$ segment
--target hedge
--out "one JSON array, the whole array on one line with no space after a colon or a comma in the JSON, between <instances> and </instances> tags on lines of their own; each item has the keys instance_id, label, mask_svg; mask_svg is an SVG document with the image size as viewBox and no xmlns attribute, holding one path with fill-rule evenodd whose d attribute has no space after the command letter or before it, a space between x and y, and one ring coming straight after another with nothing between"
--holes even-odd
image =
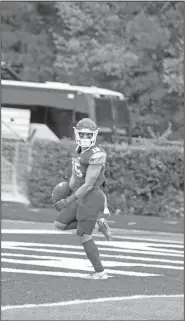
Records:
<instances>
[{"instance_id":1,"label":"hedge","mask_svg":"<svg viewBox=\"0 0 185 321\"><path fill-rule=\"evenodd\" d=\"M182 216L184 212L183 203L183 190L184 186L183 173L183 149L177 146L169 147L144 146L135 147L106 145L102 145L107 152L108 157L106 169L107 185L105 189L108 199L110 209L113 213L117 213L141 215L170 216ZM71 153L74 147L73 143L69 141L58 143L42 142L36 142L33 147L32 158L32 169L30 174L28 187L29 191L29 197L32 206L39 207L47 207L51 206L51 192L54 186L61 181L69 179L71 172Z\"/></svg>"}]
</instances>

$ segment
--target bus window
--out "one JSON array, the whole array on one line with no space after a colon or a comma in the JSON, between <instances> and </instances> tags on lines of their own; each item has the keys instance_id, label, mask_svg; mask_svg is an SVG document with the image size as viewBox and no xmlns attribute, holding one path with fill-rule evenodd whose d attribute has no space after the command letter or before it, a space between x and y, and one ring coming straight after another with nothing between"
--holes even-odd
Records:
<instances>
[{"instance_id":1,"label":"bus window","mask_svg":"<svg viewBox=\"0 0 185 321\"><path fill-rule=\"evenodd\" d=\"M129 125L130 121L130 116L128 108L125 101L116 101L115 103L117 110L117 128L122 129L127 129Z\"/></svg>"},{"instance_id":2,"label":"bus window","mask_svg":"<svg viewBox=\"0 0 185 321\"><path fill-rule=\"evenodd\" d=\"M110 100L106 99L95 99L95 103L96 121L98 126L103 127L107 127L112 128L113 124L113 120L112 113L111 103Z\"/></svg>"}]
</instances>

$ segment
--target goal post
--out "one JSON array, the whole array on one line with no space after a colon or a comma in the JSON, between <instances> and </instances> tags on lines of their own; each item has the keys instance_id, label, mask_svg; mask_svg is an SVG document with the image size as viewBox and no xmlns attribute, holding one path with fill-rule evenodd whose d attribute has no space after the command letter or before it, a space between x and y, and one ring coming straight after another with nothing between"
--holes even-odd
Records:
<instances>
[{"instance_id":1,"label":"goal post","mask_svg":"<svg viewBox=\"0 0 185 321\"><path fill-rule=\"evenodd\" d=\"M22 203L22 204L29 205L28 190L28 178L31 159L31 146L27 142L16 140L6 139L2 138L1 143L1 199L2 201Z\"/></svg>"}]
</instances>

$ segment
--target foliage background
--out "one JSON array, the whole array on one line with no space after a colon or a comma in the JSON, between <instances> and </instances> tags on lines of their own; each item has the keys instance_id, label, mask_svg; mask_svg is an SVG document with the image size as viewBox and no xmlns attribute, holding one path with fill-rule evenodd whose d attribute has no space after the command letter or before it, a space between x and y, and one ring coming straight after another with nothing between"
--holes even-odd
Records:
<instances>
[{"instance_id":1,"label":"foliage background","mask_svg":"<svg viewBox=\"0 0 185 321\"><path fill-rule=\"evenodd\" d=\"M76 2L38 1L32 2L27 1L21 2L1 2L2 42L2 60L12 66L24 81L52 81L67 82L80 85L94 85L119 91L124 93L128 100L128 105L132 114L134 135L148 137L159 135L165 131L170 121L172 125L172 134L168 137L175 140L184 139L184 79L183 75L184 57L184 3L179 1L171 2ZM156 147L152 146L123 148L119 146L111 146L105 145L108 155L108 162L106 172L109 181L106 189L111 210L128 214L157 215L183 215L183 150L178 147ZM60 181L68 179L71 169L70 156L72 143L62 144L37 143L33 146L32 163L28 180L29 197L33 206L51 206L51 189Z\"/></svg>"},{"instance_id":2,"label":"foliage background","mask_svg":"<svg viewBox=\"0 0 185 321\"><path fill-rule=\"evenodd\" d=\"M58 81L81 85L93 85L113 89L124 93L128 98L128 104L133 116L133 134L141 136L150 137L148 130L148 125L157 133L162 133L167 127L168 121L172 122L172 130L171 139L183 139L184 135L183 109L184 101L184 83L183 76L184 54L184 38L183 34L184 16L184 3L179 1L173 2L168 1L162 2L58 2L54 1L42 2L31 2L26 1L22 2L1 2L2 34L2 59L15 68L23 80L34 81Z\"/></svg>"},{"instance_id":3,"label":"foliage background","mask_svg":"<svg viewBox=\"0 0 185 321\"><path fill-rule=\"evenodd\" d=\"M143 215L166 216L173 216L177 217L182 216L184 211L183 202L183 191L184 187L183 172L183 150L178 146L169 147L149 145L147 148L135 147L127 147L105 144L103 146L107 152L108 156L106 170L107 185L105 191L108 198L109 206L113 213ZM51 194L55 185L62 181L68 180L71 174L71 153L74 148L74 143L65 141L60 143L38 142L33 145L32 158L32 168L29 177L28 187L29 193L29 197L32 206L41 207L49 207L52 205Z\"/></svg>"}]
</instances>

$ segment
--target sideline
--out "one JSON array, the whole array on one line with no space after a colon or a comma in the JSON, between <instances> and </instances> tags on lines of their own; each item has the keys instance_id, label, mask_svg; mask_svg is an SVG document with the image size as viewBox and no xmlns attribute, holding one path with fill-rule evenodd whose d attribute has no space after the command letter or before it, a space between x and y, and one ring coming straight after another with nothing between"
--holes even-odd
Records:
<instances>
[{"instance_id":1,"label":"sideline","mask_svg":"<svg viewBox=\"0 0 185 321\"><path fill-rule=\"evenodd\" d=\"M115 228L112 226L111 225L111 229L117 233L123 234L124 233L129 234L127 233L142 234L158 235L171 236L182 236L184 240L184 233L178 232L180 233L171 232L153 231L148 230L132 229L121 229ZM8 223L17 225L21 224L25 224L30 225L28 224L40 226L39 225L43 226L43 223L45 227L46 226L51 227L53 230L53 223L47 222L42 222L30 221L22 220L16 221L12 219L1 219L1 228L3 228L3 223ZM71 234L75 233L73 232L67 231ZM59 234L62 232L59 232L55 234ZM65 233L66 235L66 230Z\"/></svg>"},{"instance_id":2,"label":"sideline","mask_svg":"<svg viewBox=\"0 0 185 321\"><path fill-rule=\"evenodd\" d=\"M89 303L95 303L110 302L115 301L134 300L146 299L165 298L184 298L184 294L177 294L167 295L163 294L165 295L138 295L119 297L111 297L94 299L84 300L77 300L65 301L53 303L33 304L18 305L14 305L10 306L11 305L3 306L1 307L1 311L9 310L14 309L27 309L31 308L50 307L60 307L72 305L79 305Z\"/></svg>"}]
</instances>

